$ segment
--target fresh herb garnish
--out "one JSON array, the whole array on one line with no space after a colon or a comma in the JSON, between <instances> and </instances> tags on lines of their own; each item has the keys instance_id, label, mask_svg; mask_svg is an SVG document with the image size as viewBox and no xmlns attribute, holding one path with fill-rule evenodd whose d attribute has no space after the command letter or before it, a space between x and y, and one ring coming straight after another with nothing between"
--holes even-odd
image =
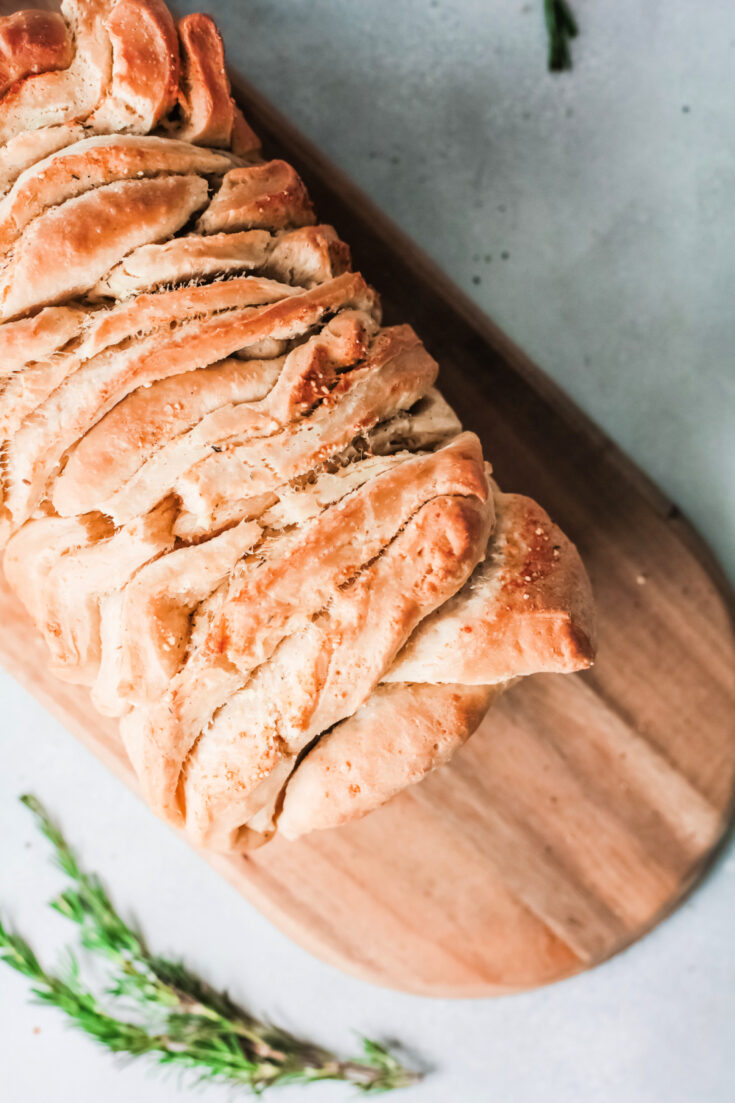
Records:
<instances>
[{"instance_id":1,"label":"fresh herb garnish","mask_svg":"<svg viewBox=\"0 0 735 1103\"><path fill-rule=\"evenodd\" d=\"M214 1079L245 1087L257 1094L274 1085L334 1080L347 1082L368 1093L386 1092L415 1082L420 1076L407 1070L381 1043L362 1038L363 1053L355 1060L342 1060L323 1048L304 1041L240 1008L227 994L216 991L182 964L151 953L142 935L121 919L98 876L83 870L60 831L34 796L21 797L54 849L57 864L72 884L53 901L51 906L78 926L81 946L105 959L110 980L103 996L99 998L83 984L77 959L71 952L63 973L49 973L40 963L29 943L0 924L0 960L31 980L33 993L41 1003L58 1007L80 1028L114 1053L155 1056L160 1064L192 1070L202 1079ZM121 1007L124 1019L115 1013Z\"/></svg>"},{"instance_id":2,"label":"fresh herb garnish","mask_svg":"<svg viewBox=\"0 0 735 1103\"><path fill-rule=\"evenodd\" d=\"M555 72L572 69L571 39L576 38L579 32L576 20L567 0L544 0L545 18L548 36L548 67L550 71Z\"/></svg>"}]
</instances>

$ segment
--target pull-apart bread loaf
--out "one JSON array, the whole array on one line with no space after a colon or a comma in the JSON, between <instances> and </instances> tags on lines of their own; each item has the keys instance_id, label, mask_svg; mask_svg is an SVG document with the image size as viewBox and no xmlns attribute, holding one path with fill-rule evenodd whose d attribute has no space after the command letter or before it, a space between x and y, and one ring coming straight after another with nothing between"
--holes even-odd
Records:
<instances>
[{"instance_id":1,"label":"pull-apart bread loaf","mask_svg":"<svg viewBox=\"0 0 735 1103\"><path fill-rule=\"evenodd\" d=\"M524 674L583 669L593 660L593 612L588 580L575 548L534 501L498 490L475 435L466 432L434 386L438 367L409 326L382 327L378 296L350 266L349 252L331 226L319 224L300 178L283 160L267 160L231 97L219 35L209 17L193 14L176 25L161 0L63 0L63 15L25 11L0 21L0 432L2 443L0 523L6 576L44 636L58 677L88 686L98 711L120 718L122 736L150 806L201 844L223 850L263 842L277 831L290 838L363 815L442 762L471 734L502 689Z\"/></svg>"}]
</instances>

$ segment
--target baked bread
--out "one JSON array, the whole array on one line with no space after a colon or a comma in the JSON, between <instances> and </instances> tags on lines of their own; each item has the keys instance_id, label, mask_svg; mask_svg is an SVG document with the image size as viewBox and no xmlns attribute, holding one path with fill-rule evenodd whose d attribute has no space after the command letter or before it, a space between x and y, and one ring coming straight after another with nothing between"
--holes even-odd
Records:
<instances>
[{"instance_id":1,"label":"baked bread","mask_svg":"<svg viewBox=\"0 0 735 1103\"><path fill-rule=\"evenodd\" d=\"M232 101L219 34L207 15L190 15L176 26L161 0L62 0L63 17L30 11L0 21L0 436L2 443L0 528L7 579L44 635L58 677L88 686L96 709L119 718L123 739L151 807L202 845L223 850L262 843L278 831L290 838L363 815L441 763L473 732L498 693L520 677L542 671L569 672L591 665L594 652L593 609L588 580L575 548L535 502L497 489L476 436L466 432L434 386L438 367L409 326L382 327L378 296L350 266L349 251L330 226L319 224L302 181L288 163L262 158L257 139Z\"/></svg>"}]
</instances>

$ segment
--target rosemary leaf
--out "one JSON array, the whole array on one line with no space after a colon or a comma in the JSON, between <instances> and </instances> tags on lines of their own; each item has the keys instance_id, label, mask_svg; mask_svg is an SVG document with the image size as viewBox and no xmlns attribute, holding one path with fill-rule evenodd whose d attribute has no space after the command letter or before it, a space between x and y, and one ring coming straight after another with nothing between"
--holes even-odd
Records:
<instances>
[{"instance_id":1,"label":"rosemary leaf","mask_svg":"<svg viewBox=\"0 0 735 1103\"><path fill-rule=\"evenodd\" d=\"M349 1082L367 1094L388 1091L414 1083L420 1076L404 1068L395 1055L378 1042L362 1038L363 1054L352 1060L340 1060L336 1055L256 1017L236 1004L227 993L218 992L181 963L151 953L142 935L121 919L99 877L82 869L62 834L35 796L26 795L21 798L53 848L56 862L71 884L52 902L52 907L78 927L81 946L105 960L110 978L101 1000L83 984L75 956L70 954L66 975L46 971L27 942L0 923L0 960L32 981L32 991L39 1002L59 1008L78 1027L114 1053L155 1056L160 1064L191 1070L199 1079L217 1079L258 1092L277 1084L335 1080Z\"/></svg>"},{"instance_id":2,"label":"rosemary leaf","mask_svg":"<svg viewBox=\"0 0 735 1103\"><path fill-rule=\"evenodd\" d=\"M548 67L550 71L555 72L571 69L572 64L570 40L577 37L579 32L576 20L567 0L544 0L544 8L548 39Z\"/></svg>"}]
</instances>

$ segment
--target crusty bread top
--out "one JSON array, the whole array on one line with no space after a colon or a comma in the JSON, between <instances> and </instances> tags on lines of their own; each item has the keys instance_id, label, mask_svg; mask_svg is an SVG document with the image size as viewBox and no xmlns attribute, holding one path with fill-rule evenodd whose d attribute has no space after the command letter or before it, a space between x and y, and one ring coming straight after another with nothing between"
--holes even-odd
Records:
<instances>
[{"instance_id":1,"label":"crusty bread top","mask_svg":"<svg viewBox=\"0 0 735 1103\"><path fill-rule=\"evenodd\" d=\"M280 807L276 812L279 833L292 839L310 831L334 827L366 814L450 759L454 752L475 731L494 699L501 694L503 686L474 686L457 684L419 685L401 683L380 686L356 713L331 729L290 775Z\"/></svg>"},{"instance_id":2,"label":"crusty bread top","mask_svg":"<svg viewBox=\"0 0 735 1103\"><path fill-rule=\"evenodd\" d=\"M72 39L65 20L59 13L36 10L18 12L0 18L0 95L4 95L15 82L33 74L68 68L73 55Z\"/></svg>"},{"instance_id":3,"label":"crusty bread top","mask_svg":"<svg viewBox=\"0 0 735 1103\"><path fill-rule=\"evenodd\" d=\"M591 666L595 652L595 624L593 600L587 576L576 548L539 505L527 497L502 493L495 487L496 525L483 562L478 566L467 586L419 626L385 679L394 682L456 682L466 684L502 683L512 678L542 671L565 673Z\"/></svg>"},{"instance_id":4,"label":"crusty bread top","mask_svg":"<svg viewBox=\"0 0 735 1103\"><path fill-rule=\"evenodd\" d=\"M62 0L62 16L29 12L0 21L0 543L6 543L5 572L43 634L58 676L89 686L95 707L115 717L150 804L204 845L224 848L261 843L280 827L289 837L363 814L441 762L474 730L492 699L521 674L584 669L594 656L593 610L588 582L575 548L535 503L490 486L481 448L434 387L438 366L409 325L382 326L379 298L351 265L349 250L331 226L319 224L305 185L286 161L268 158L232 100L219 33L209 16L194 14L175 24L162 0Z\"/></svg>"}]
</instances>

